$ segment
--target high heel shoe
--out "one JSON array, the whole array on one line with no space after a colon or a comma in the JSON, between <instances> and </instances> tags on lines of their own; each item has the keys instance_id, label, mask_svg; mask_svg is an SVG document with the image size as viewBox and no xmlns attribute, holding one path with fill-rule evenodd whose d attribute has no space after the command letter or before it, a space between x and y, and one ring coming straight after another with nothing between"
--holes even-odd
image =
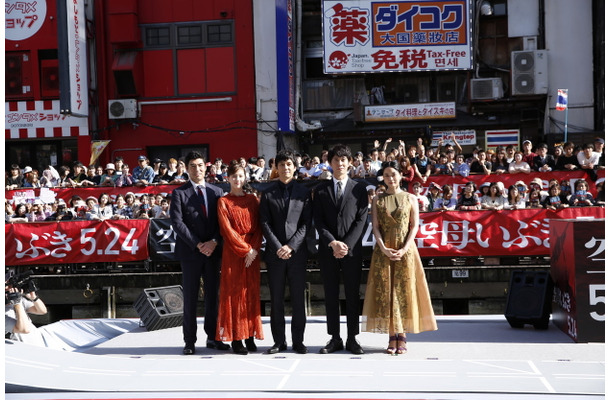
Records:
<instances>
[{"instance_id":1,"label":"high heel shoe","mask_svg":"<svg viewBox=\"0 0 610 400\"><path fill-rule=\"evenodd\" d=\"M242 355L246 355L248 354L248 350L247 349L243 344L241 340L236 340L232 341L231 346L233 350L234 353Z\"/></svg>"},{"instance_id":2,"label":"high heel shoe","mask_svg":"<svg viewBox=\"0 0 610 400\"><path fill-rule=\"evenodd\" d=\"M396 346L396 342L397 340L396 335L390 335L389 338L389 342L387 350L386 348L386 353L389 354L393 355L395 354L397 350L395 346ZM394 346L392 346L392 343L394 343Z\"/></svg>"},{"instance_id":3,"label":"high heel shoe","mask_svg":"<svg viewBox=\"0 0 610 400\"><path fill-rule=\"evenodd\" d=\"M254 341L254 338L252 337L247 338L249 339L245 339L245 343L246 347L249 352L255 352L257 351L257 347Z\"/></svg>"},{"instance_id":4,"label":"high heel shoe","mask_svg":"<svg viewBox=\"0 0 610 400\"><path fill-rule=\"evenodd\" d=\"M396 336L397 344L398 348L397 346L396 354L404 354L407 352L406 343L406 336L402 336L398 334Z\"/></svg>"}]
</instances>

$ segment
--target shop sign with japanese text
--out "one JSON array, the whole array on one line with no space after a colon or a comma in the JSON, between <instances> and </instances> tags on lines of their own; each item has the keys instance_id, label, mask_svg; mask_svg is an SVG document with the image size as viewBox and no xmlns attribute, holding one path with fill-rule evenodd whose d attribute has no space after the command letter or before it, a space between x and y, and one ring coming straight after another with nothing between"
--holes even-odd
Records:
<instances>
[{"instance_id":1,"label":"shop sign with japanese text","mask_svg":"<svg viewBox=\"0 0 610 400\"><path fill-rule=\"evenodd\" d=\"M365 106L364 119L365 122L382 122L393 121L416 120L424 120L439 119L456 118L455 102L444 102L442 103L401 104Z\"/></svg>"},{"instance_id":2,"label":"shop sign with japanese text","mask_svg":"<svg viewBox=\"0 0 610 400\"><path fill-rule=\"evenodd\" d=\"M472 49L471 4L470 0L430 1L424 0L398 1L393 2L353 1L335 1L323 1L324 72L330 74L344 73L460 70L472 68Z\"/></svg>"}]
</instances>

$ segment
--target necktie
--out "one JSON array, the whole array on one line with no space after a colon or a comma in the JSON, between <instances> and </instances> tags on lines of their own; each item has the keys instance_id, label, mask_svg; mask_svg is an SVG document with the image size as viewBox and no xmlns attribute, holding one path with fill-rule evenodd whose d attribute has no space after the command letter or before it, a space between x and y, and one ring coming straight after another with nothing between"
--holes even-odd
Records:
<instances>
[{"instance_id":1,"label":"necktie","mask_svg":"<svg viewBox=\"0 0 610 400\"><path fill-rule=\"evenodd\" d=\"M283 188L283 200L284 210L287 211L289 205L290 197L289 193L288 188L289 187L285 186Z\"/></svg>"},{"instance_id":2,"label":"necktie","mask_svg":"<svg viewBox=\"0 0 610 400\"><path fill-rule=\"evenodd\" d=\"M202 186L198 186L197 189L198 194L200 198L202 209L204 216L207 217L207 214L206 203L204 194L202 190Z\"/></svg>"},{"instance_id":3,"label":"necktie","mask_svg":"<svg viewBox=\"0 0 610 400\"><path fill-rule=\"evenodd\" d=\"M340 205L342 200L343 194L342 182L340 181L337 182L336 199L336 204L339 205Z\"/></svg>"}]
</instances>

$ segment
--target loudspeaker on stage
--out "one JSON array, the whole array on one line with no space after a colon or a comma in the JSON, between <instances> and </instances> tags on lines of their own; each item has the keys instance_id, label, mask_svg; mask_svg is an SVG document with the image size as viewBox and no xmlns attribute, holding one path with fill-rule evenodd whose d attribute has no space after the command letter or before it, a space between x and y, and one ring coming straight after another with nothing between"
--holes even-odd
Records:
<instances>
[{"instance_id":1,"label":"loudspeaker on stage","mask_svg":"<svg viewBox=\"0 0 610 400\"><path fill-rule=\"evenodd\" d=\"M183 298L182 285L144 289L142 294L138 297L134 303L134 307L140 317L142 322L148 331L174 327L182 325L183 321L183 308L184 300Z\"/></svg>"},{"instance_id":2,"label":"loudspeaker on stage","mask_svg":"<svg viewBox=\"0 0 610 400\"><path fill-rule=\"evenodd\" d=\"M516 328L523 328L525 324L529 324L533 325L535 329L548 329L549 319L550 319L553 284L549 273L540 271L512 271L508 297L505 312L505 316L511 327Z\"/></svg>"}]
</instances>

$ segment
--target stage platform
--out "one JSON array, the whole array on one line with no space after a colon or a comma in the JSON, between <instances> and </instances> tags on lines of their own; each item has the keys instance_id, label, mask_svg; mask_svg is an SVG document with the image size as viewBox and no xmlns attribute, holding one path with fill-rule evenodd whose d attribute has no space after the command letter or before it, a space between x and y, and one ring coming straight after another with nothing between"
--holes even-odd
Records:
<instances>
[{"instance_id":1,"label":"stage platform","mask_svg":"<svg viewBox=\"0 0 610 400\"><path fill-rule=\"evenodd\" d=\"M304 341L310 354L298 355L289 350L272 356L264 353L273 344L268 318L263 319L265 340L257 342L258 352L246 356L206 349L201 318L199 322L199 341L194 356L183 356L181 326L149 332L136 319L104 320L117 323L119 327L114 334L78 344L65 331L61 333L74 350L70 351L5 340L5 389L7 399L169 399L217 398L378 399L579 399L605 398L605 343L575 343L551 323L548 330L536 330L528 325L523 329L512 329L502 315L486 316L438 316L439 331L408 335L408 354L393 356L383 353L388 341L385 335L363 333L357 336L366 353L358 357L346 351L325 355L317 353L328 339L324 317L309 317ZM96 320L82 320L90 331ZM78 326L79 320L72 320L69 325ZM342 333L347 331L343 320ZM89 331L94 338L97 332Z\"/></svg>"}]
</instances>

